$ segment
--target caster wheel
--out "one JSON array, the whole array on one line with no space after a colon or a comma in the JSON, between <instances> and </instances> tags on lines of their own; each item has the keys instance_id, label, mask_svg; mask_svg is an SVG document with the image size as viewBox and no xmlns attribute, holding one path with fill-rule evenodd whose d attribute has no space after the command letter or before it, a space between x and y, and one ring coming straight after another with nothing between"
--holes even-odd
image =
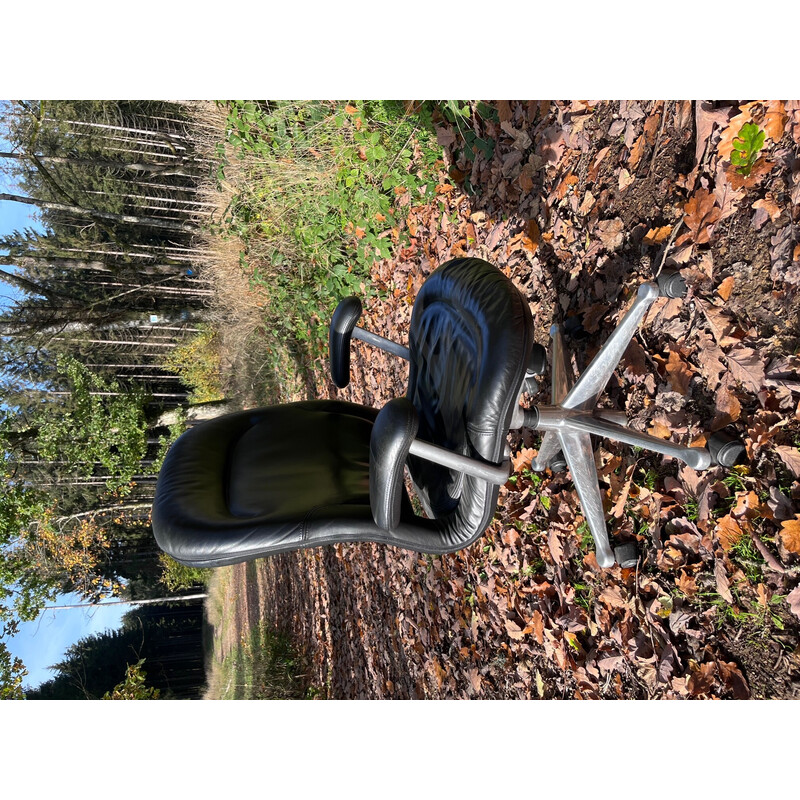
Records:
<instances>
[{"instance_id":1,"label":"caster wheel","mask_svg":"<svg viewBox=\"0 0 800 800\"><path fill-rule=\"evenodd\" d=\"M563 331L565 336L572 340L576 341L583 340L589 337L583 326L582 315L578 314L567 318L563 325Z\"/></svg>"},{"instance_id":2,"label":"caster wheel","mask_svg":"<svg viewBox=\"0 0 800 800\"><path fill-rule=\"evenodd\" d=\"M541 375L546 372L547 359L545 347L535 342L528 360L527 369L527 375Z\"/></svg>"},{"instance_id":3,"label":"caster wheel","mask_svg":"<svg viewBox=\"0 0 800 800\"><path fill-rule=\"evenodd\" d=\"M617 563L623 568L635 568L638 562L638 552L636 542L631 541L619 545L613 549Z\"/></svg>"},{"instance_id":4,"label":"caster wheel","mask_svg":"<svg viewBox=\"0 0 800 800\"><path fill-rule=\"evenodd\" d=\"M552 472L557 473L566 471L568 465L562 451L560 451L555 455L553 456L548 465Z\"/></svg>"},{"instance_id":5,"label":"caster wheel","mask_svg":"<svg viewBox=\"0 0 800 800\"><path fill-rule=\"evenodd\" d=\"M687 288L685 280L679 271L673 270L663 270L659 275L657 279L657 283L662 297L677 298L683 298L687 293Z\"/></svg>"},{"instance_id":6,"label":"caster wheel","mask_svg":"<svg viewBox=\"0 0 800 800\"><path fill-rule=\"evenodd\" d=\"M535 376L527 374L523 383L522 391L530 395L534 395L538 392L540 387L539 382Z\"/></svg>"},{"instance_id":7,"label":"caster wheel","mask_svg":"<svg viewBox=\"0 0 800 800\"><path fill-rule=\"evenodd\" d=\"M711 455L713 464L729 468L735 465L744 463L746 459L746 449L743 443L739 439L723 430L715 433L708 439L708 449Z\"/></svg>"}]
</instances>

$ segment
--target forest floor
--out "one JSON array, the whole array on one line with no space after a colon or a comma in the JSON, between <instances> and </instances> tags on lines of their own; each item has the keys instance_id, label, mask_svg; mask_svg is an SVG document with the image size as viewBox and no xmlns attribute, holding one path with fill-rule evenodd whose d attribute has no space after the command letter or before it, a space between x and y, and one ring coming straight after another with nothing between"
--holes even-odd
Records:
<instances>
[{"instance_id":1,"label":"forest floor","mask_svg":"<svg viewBox=\"0 0 800 800\"><path fill-rule=\"evenodd\" d=\"M578 372L591 359L629 305L639 285L664 266L681 268L690 290L685 300L656 300L604 396L607 407L626 411L636 429L702 447L709 432L729 426L747 444L747 466L698 473L669 459L603 441L596 456L612 532L618 540L637 539L640 557L637 569L599 569L569 474L529 472L541 438L531 430L510 436L517 478L501 488L499 508L486 534L467 550L436 558L366 543L316 548L226 569L236 609L225 647L233 648L254 621L265 619L291 637L305 664L306 681L317 696L332 698L787 698L800 696L800 282L798 237L800 109L793 104L655 102L495 103L494 113L439 125L437 135L445 156L435 201L421 206L401 197L411 244L373 267L370 280L382 293L366 302L361 326L406 343L413 300L426 275L451 257L478 256L499 266L527 296L542 345L551 323L580 318L584 333L570 343ZM354 341L351 385L336 391L320 363L313 372L313 393L379 406L405 391L408 365ZM766 132L765 144L747 177L733 170L733 137L751 120ZM532 402L549 402L547 375Z\"/></svg>"}]
</instances>

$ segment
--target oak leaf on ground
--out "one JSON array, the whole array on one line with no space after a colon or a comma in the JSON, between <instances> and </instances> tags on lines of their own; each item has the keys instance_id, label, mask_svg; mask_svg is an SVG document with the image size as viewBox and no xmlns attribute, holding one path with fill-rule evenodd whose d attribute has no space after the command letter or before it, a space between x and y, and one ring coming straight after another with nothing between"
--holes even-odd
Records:
<instances>
[{"instance_id":1,"label":"oak leaf on ground","mask_svg":"<svg viewBox=\"0 0 800 800\"><path fill-rule=\"evenodd\" d=\"M719 219L721 215L721 210L716 204L714 196L703 188L697 190L684 206L685 215L684 220L691 234L692 240L698 244L709 243L711 233L710 229Z\"/></svg>"},{"instance_id":2,"label":"oak leaf on ground","mask_svg":"<svg viewBox=\"0 0 800 800\"><path fill-rule=\"evenodd\" d=\"M688 395L689 385L692 377L692 373L690 368L677 351L673 350L670 354L666 367L672 389L674 391L684 395Z\"/></svg>"},{"instance_id":3,"label":"oak leaf on ground","mask_svg":"<svg viewBox=\"0 0 800 800\"><path fill-rule=\"evenodd\" d=\"M775 448L779 456L789 471L796 477L800 477L800 448L780 445Z\"/></svg>"},{"instance_id":4,"label":"oak leaf on ground","mask_svg":"<svg viewBox=\"0 0 800 800\"><path fill-rule=\"evenodd\" d=\"M624 224L621 218L616 218L608 220L604 220L598 223L596 230L597 234L605 248L610 251L614 251L622 245L624 237Z\"/></svg>"},{"instance_id":5,"label":"oak leaf on ground","mask_svg":"<svg viewBox=\"0 0 800 800\"><path fill-rule=\"evenodd\" d=\"M745 388L754 395L758 393L764 384L765 376L765 365L761 356L754 349L739 345L732 348L726 355L728 365L733 376Z\"/></svg>"},{"instance_id":6,"label":"oak leaf on ground","mask_svg":"<svg viewBox=\"0 0 800 800\"><path fill-rule=\"evenodd\" d=\"M740 113L733 117L721 135L717 153L721 159L729 161L733 147L733 140L739 136L742 126L748 123L754 123L764 130L766 138L778 142L781 138L788 118L782 101L754 101L740 106Z\"/></svg>"},{"instance_id":7,"label":"oak leaf on ground","mask_svg":"<svg viewBox=\"0 0 800 800\"><path fill-rule=\"evenodd\" d=\"M724 551L728 552L744 536L744 532L738 520L730 514L728 514L718 520L715 532Z\"/></svg>"},{"instance_id":8,"label":"oak leaf on ground","mask_svg":"<svg viewBox=\"0 0 800 800\"><path fill-rule=\"evenodd\" d=\"M691 674L688 680L687 687L691 695L696 696L708 693L712 688L714 684L714 678L715 666L714 662L709 662L701 665L697 665L692 669Z\"/></svg>"},{"instance_id":9,"label":"oak leaf on ground","mask_svg":"<svg viewBox=\"0 0 800 800\"><path fill-rule=\"evenodd\" d=\"M783 546L789 551L800 556L800 514L792 520L786 520L781 523L780 536Z\"/></svg>"}]
</instances>

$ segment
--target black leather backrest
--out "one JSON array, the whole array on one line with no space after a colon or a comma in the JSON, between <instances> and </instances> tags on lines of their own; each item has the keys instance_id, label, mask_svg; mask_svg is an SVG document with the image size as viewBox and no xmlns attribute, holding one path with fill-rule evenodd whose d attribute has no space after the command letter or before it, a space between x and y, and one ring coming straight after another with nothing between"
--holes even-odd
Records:
<instances>
[{"instance_id":1,"label":"black leather backrest","mask_svg":"<svg viewBox=\"0 0 800 800\"><path fill-rule=\"evenodd\" d=\"M527 302L509 279L494 266L480 259L458 259L445 263L425 281L414 304L409 337L410 363L408 395L420 415L418 437L463 454L496 463L501 461L511 415L516 404L533 342L533 323ZM437 517L457 513L464 494L463 475L411 456L408 468L425 507ZM473 509L465 516L476 519L483 517L482 509Z\"/></svg>"}]
</instances>

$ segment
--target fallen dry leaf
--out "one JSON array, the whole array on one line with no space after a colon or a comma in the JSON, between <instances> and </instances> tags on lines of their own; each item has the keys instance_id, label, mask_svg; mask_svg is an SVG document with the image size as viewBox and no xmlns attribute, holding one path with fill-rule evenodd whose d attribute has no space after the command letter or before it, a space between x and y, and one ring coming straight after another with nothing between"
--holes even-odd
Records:
<instances>
[{"instance_id":1,"label":"fallen dry leaf","mask_svg":"<svg viewBox=\"0 0 800 800\"><path fill-rule=\"evenodd\" d=\"M718 660L717 664L720 676L723 682L732 692L735 699L747 699L751 697L751 693L743 674L735 663Z\"/></svg>"},{"instance_id":2,"label":"fallen dry leaf","mask_svg":"<svg viewBox=\"0 0 800 800\"><path fill-rule=\"evenodd\" d=\"M649 433L654 436L661 439L668 439L671 437L671 433L670 429L655 419L650 426Z\"/></svg>"},{"instance_id":3,"label":"fallen dry leaf","mask_svg":"<svg viewBox=\"0 0 800 800\"><path fill-rule=\"evenodd\" d=\"M710 239L710 227L720 219L721 212L715 201L714 196L704 189L698 189L684 206L685 215L684 220L691 234L693 241L698 244L708 243Z\"/></svg>"},{"instance_id":4,"label":"fallen dry leaf","mask_svg":"<svg viewBox=\"0 0 800 800\"><path fill-rule=\"evenodd\" d=\"M683 360L678 352L673 350L670 354L666 367L670 383L672 390L683 395L687 395L692 376L692 372L687 363Z\"/></svg>"},{"instance_id":5,"label":"fallen dry leaf","mask_svg":"<svg viewBox=\"0 0 800 800\"><path fill-rule=\"evenodd\" d=\"M794 590L787 595L786 601L789 606L791 611L796 617L800 618L800 584Z\"/></svg>"},{"instance_id":6,"label":"fallen dry leaf","mask_svg":"<svg viewBox=\"0 0 800 800\"><path fill-rule=\"evenodd\" d=\"M623 233L624 229L624 224L621 219L616 218L609 220L604 220L598 223L596 227L596 231L603 245L607 250L612 251L616 250L622 245L624 237Z\"/></svg>"},{"instance_id":7,"label":"fallen dry leaf","mask_svg":"<svg viewBox=\"0 0 800 800\"><path fill-rule=\"evenodd\" d=\"M505 624L506 631L511 639L517 641L523 639L525 634L521 628L514 622L512 620L506 619Z\"/></svg>"},{"instance_id":8,"label":"fallen dry leaf","mask_svg":"<svg viewBox=\"0 0 800 800\"><path fill-rule=\"evenodd\" d=\"M757 210L762 209L768 216L773 222L781 213L781 209L769 192L766 197L754 202L751 207Z\"/></svg>"},{"instance_id":9,"label":"fallen dry leaf","mask_svg":"<svg viewBox=\"0 0 800 800\"><path fill-rule=\"evenodd\" d=\"M519 151L523 151L530 147L533 142L525 130L519 130L514 128L509 121L503 121L500 126L502 130L510 136L513 140L513 147Z\"/></svg>"},{"instance_id":10,"label":"fallen dry leaf","mask_svg":"<svg viewBox=\"0 0 800 800\"><path fill-rule=\"evenodd\" d=\"M677 586L680 591L688 597L693 597L699 590L695 577L687 572L681 571L676 581Z\"/></svg>"},{"instance_id":11,"label":"fallen dry leaf","mask_svg":"<svg viewBox=\"0 0 800 800\"><path fill-rule=\"evenodd\" d=\"M732 376L745 388L753 394L757 394L764 384L765 376L765 364L763 358L753 349L738 345L727 352L726 357Z\"/></svg>"},{"instance_id":12,"label":"fallen dry leaf","mask_svg":"<svg viewBox=\"0 0 800 800\"><path fill-rule=\"evenodd\" d=\"M728 301L732 292L735 281L734 276L729 276L721 282L717 289L717 294L726 302Z\"/></svg>"},{"instance_id":13,"label":"fallen dry leaf","mask_svg":"<svg viewBox=\"0 0 800 800\"><path fill-rule=\"evenodd\" d=\"M637 138L632 147L628 161L628 165L633 171L636 168L644 152L644 149L646 144L645 135L643 134Z\"/></svg>"},{"instance_id":14,"label":"fallen dry leaf","mask_svg":"<svg viewBox=\"0 0 800 800\"><path fill-rule=\"evenodd\" d=\"M634 178L627 169L624 168L620 170L618 180L618 187L620 191L624 191L634 180Z\"/></svg>"},{"instance_id":15,"label":"fallen dry leaf","mask_svg":"<svg viewBox=\"0 0 800 800\"><path fill-rule=\"evenodd\" d=\"M695 146L695 165L699 166L703 158L708 140L714 129L720 130L725 129L728 125L732 111L730 108L713 109L713 104L707 101L697 101L695 105L695 125L696 129Z\"/></svg>"},{"instance_id":16,"label":"fallen dry leaf","mask_svg":"<svg viewBox=\"0 0 800 800\"><path fill-rule=\"evenodd\" d=\"M750 103L740 106L740 113L733 117L721 135L717 152L720 158L729 162L734 140L739 134L743 125L751 122L758 125L765 133L766 138L777 142L782 136L787 120L783 101L755 101Z\"/></svg>"},{"instance_id":17,"label":"fallen dry leaf","mask_svg":"<svg viewBox=\"0 0 800 800\"><path fill-rule=\"evenodd\" d=\"M524 242L524 246L533 254L536 250L541 240L541 232L538 224L535 219L530 219L526 224L525 231L527 238L527 242Z\"/></svg>"},{"instance_id":18,"label":"fallen dry leaf","mask_svg":"<svg viewBox=\"0 0 800 800\"><path fill-rule=\"evenodd\" d=\"M715 667L714 662L709 662L701 665L697 665L691 672L687 685L690 693L695 696L706 694L713 688Z\"/></svg>"},{"instance_id":19,"label":"fallen dry leaf","mask_svg":"<svg viewBox=\"0 0 800 800\"><path fill-rule=\"evenodd\" d=\"M781 445L775 448L779 456L789 471L796 477L800 478L800 448Z\"/></svg>"},{"instance_id":20,"label":"fallen dry leaf","mask_svg":"<svg viewBox=\"0 0 800 800\"><path fill-rule=\"evenodd\" d=\"M717 431L738 420L741 414L741 405L735 393L731 391L726 382L721 383L715 395L715 404L716 412L715 417L711 424L711 430Z\"/></svg>"},{"instance_id":21,"label":"fallen dry leaf","mask_svg":"<svg viewBox=\"0 0 800 800\"><path fill-rule=\"evenodd\" d=\"M734 600L729 588L730 586L726 570L723 562L720 558L715 561L714 573L717 591L720 595L727 603L732 604Z\"/></svg>"},{"instance_id":22,"label":"fallen dry leaf","mask_svg":"<svg viewBox=\"0 0 800 800\"><path fill-rule=\"evenodd\" d=\"M532 625L534 635L538 643L542 644L544 640L544 618L541 612L537 610L534 610L530 624Z\"/></svg>"},{"instance_id":23,"label":"fallen dry leaf","mask_svg":"<svg viewBox=\"0 0 800 800\"><path fill-rule=\"evenodd\" d=\"M716 527L715 532L723 549L727 552L744 536L744 532L736 518L729 514L718 520Z\"/></svg>"},{"instance_id":24,"label":"fallen dry leaf","mask_svg":"<svg viewBox=\"0 0 800 800\"><path fill-rule=\"evenodd\" d=\"M781 541L784 547L791 552L800 555L800 514L792 520L786 520L781 523L780 534Z\"/></svg>"},{"instance_id":25,"label":"fallen dry leaf","mask_svg":"<svg viewBox=\"0 0 800 800\"><path fill-rule=\"evenodd\" d=\"M530 466L532 460L535 456L537 451L532 448L523 448L516 453L513 453L511 459L514 473L517 473L525 467Z\"/></svg>"},{"instance_id":26,"label":"fallen dry leaf","mask_svg":"<svg viewBox=\"0 0 800 800\"><path fill-rule=\"evenodd\" d=\"M642 243L646 245L651 245L658 244L666 240L672 231L673 226L669 225L664 225L666 226L650 229L643 238Z\"/></svg>"},{"instance_id":27,"label":"fallen dry leaf","mask_svg":"<svg viewBox=\"0 0 800 800\"><path fill-rule=\"evenodd\" d=\"M584 216L589 213L595 204L596 201L595 198L590 191L587 190L585 194L582 202L577 212L582 216Z\"/></svg>"}]
</instances>

